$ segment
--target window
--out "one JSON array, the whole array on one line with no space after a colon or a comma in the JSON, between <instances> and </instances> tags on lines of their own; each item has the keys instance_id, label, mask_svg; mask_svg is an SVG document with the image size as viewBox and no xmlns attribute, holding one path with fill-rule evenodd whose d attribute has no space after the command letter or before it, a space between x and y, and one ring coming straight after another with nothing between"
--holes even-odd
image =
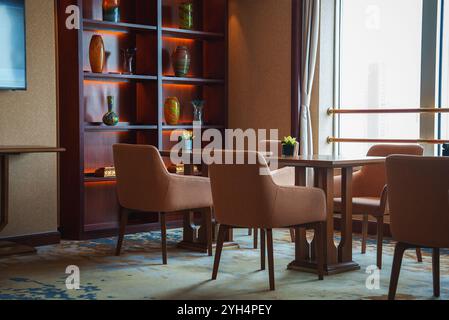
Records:
<instances>
[{"instance_id":1,"label":"window","mask_svg":"<svg viewBox=\"0 0 449 320\"><path fill-rule=\"evenodd\" d=\"M339 103L340 109L409 108L419 108L421 103L421 75L423 0L341 0L340 32ZM351 114L339 115L338 138L394 139L420 139L420 114L397 114ZM371 144L349 143L339 143L339 154L365 154ZM449 115L446 122L449 136Z\"/></svg>"}]
</instances>

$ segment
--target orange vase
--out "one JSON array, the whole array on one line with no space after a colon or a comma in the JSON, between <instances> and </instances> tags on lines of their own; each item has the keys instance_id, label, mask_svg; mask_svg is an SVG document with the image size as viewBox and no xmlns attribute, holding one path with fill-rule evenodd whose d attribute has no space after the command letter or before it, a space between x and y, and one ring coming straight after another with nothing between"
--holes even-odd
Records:
<instances>
[{"instance_id":1,"label":"orange vase","mask_svg":"<svg viewBox=\"0 0 449 320\"><path fill-rule=\"evenodd\" d=\"M179 121L180 115L180 104L179 100L175 97L171 97L167 98L164 105L164 109L165 121L167 125L177 125Z\"/></svg>"},{"instance_id":2,"label":"orange vase","mask_svg":"<svg viewBox=\"0 0 449 320\"><path fill-rule=\"evenodd\" d=\"M89 50L89 58L92 72L95 73L102 73L105 65L106 56L105 53L105 49L103 39L100 35L94 35L91 40Z\"/></svg>"}]
</instances>

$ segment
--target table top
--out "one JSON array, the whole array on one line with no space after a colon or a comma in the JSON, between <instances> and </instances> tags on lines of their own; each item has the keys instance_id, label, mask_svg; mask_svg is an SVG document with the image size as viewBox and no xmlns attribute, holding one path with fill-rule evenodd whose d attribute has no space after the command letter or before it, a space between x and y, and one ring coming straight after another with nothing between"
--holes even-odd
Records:
<instances>
[{"instance_id":1,"label":"table top","mask_svg":"<svg viewBox=\"0 0 449 320\"><path fill-rule=\"evenodd\" d=\"M13 146L8 146L0 145L0 155L24 154L27 153L57 153L67 151L63 148L54 147L42 146L17 146L19 145Z\"/></svg>"},{"instance_id":2,"label":"table top","mask_svg":"<svg viewBox=\"0 0 449 320\"><path fill-rule=\"evenodd\" d=\"M343 156L321 155L312 155L310 156L304 156L284 157L286 156L277 157L276 160L283 166L315 167L318 168L334 168L355 167L367 165L380 164L385 163L386 158L384 157L351 156ZM267 157L268 160L272 160L274 158Z\"/></svg>"}]
</instances>

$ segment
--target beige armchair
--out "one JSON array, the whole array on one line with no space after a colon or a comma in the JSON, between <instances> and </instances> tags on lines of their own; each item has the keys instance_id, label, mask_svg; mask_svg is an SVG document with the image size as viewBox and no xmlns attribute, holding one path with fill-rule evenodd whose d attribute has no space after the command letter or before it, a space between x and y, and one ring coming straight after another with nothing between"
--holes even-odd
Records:
<instances>
[{"instance_id":1,"label":"beige armchair","mask_svg":"<svg viewBox=\"0 0 449 320\"><path fill-rule=\"evenodd\" d=\"M211 215L212 199L209 178L175 175L168 172L158 150L152 146L117 144L113 146L114 159L117 178L117 187L118 199L122 209L121 214L120 231L115 255L120 255L129 213L134 211L160 215L162 245L163 263L167 265L166 224L166 215L175 212L201 211L208 216L206 221L211 221ZM208 237L208 254L212 255L211 223L207 232Z\"/></svg>"},{"instance_id":2,"label":"beige armchair","mask_svg":"<svg viewBox=\"0 0 449 320\"><path fill-rule=\"evenodd\" d=\"M366 253L366 246L368 230L368 219L369 215L373 216L376 220L377 224L377 266L382 269L382 247L384 227L384 216L388 215L386 187L386 177L385 165L372 165L363 167L360 171L354 173L353 180L353 215L363 215L362 228L362 254ZM367 156L378 156L385 157L394 154L404 154L421 156L423 153L423 148L418 145L376 145L369 150ZM341 176L336 176L334 180L335 199L334 202L334 211L338 213L341 212ZM417 252L418 260L422 262L421 252L418 247Z\"/></svg>"},{"instance_id":3,"label":"beige armchair","mask_svg":"<svg viewBox=\"0 0 449 320\"><path fill-rule=\"evenodd\" d=\"M395 250L389 290L389 299L395 298L401 266L402 258L405 250L412 248L433 248L433 288L435 297L440 296L440 248L449 248L449 158L401 156L392 156L387 159L386 165L388 188L388 192L391 220L391 230L393 238L397 242Z\"/></svg>"},{"instance_id":4,"label":"beige armchair","mask_svg":"<svg viewBox=\"0 0 449 320\"><path fill-rule=\"evenodd\" d=\"M272 228L290 228L300 226L316 229L317 253L319 279L323 279L324 245L326 209L324 192L320 189L278 185L274 182L265 159L259 153L250 151L221 151L222 157L226 153L233 153L233 156L242 152L247 160L252 157L257 159L257 164L249 164L246 160L244 165L221 164L214 164L209 167L216 220L220 225L212 279L216 279L225 236L229 228L254 228L261 229L261 268L265 270L265 232L267 241L270 289L275 290ZM266 174L261 176L261 169Z\"/></svg>"},{"instance_id":5,"label":"beige armchair","mask_svg":"<svg viewBox=\"0 0 449 320\"><path fill-rule=\"evenodd\" d=\"M286 186L295 186L295 168L291 167L285 167L275 170L271 171L272 178L276 184ZM265 146L265 151L270 152L274 151L270 148L275 145L276 149L278 156L282 156L282 146L281 141L277 140L262 140L259 145ZM254 248L257 249L258 245L258 229L254 229ZM290 233L291 241L294 242L295 240L295 236L294 229L290 229ZM294 150L294 154L297 155L299 154L299 143L297 142ZM249 235L251 235L253 229L249 229Z\"/></svg>"}]
</instances>

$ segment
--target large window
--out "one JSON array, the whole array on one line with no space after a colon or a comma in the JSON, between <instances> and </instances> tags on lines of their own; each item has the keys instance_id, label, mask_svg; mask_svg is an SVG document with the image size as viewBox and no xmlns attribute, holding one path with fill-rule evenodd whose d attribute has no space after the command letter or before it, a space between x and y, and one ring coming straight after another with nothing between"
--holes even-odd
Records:
<instances>
[{"instance_id":1,"label":"large window","mask_svg":"<svg viewBox=\"0 0 449 320\"><path fill-rule=\"evenodd\" d=\"M343 109L404 108L419 108L421 101L421 75L423 0L341 0L340 35L340 52L339 107ZM355 114L339 116L338 136L342 138L399 139L420 139L420 114ZM338 150L342 154L365 154L371 144L349 143L341 143Z\"/></svg>"}]
</instances>

